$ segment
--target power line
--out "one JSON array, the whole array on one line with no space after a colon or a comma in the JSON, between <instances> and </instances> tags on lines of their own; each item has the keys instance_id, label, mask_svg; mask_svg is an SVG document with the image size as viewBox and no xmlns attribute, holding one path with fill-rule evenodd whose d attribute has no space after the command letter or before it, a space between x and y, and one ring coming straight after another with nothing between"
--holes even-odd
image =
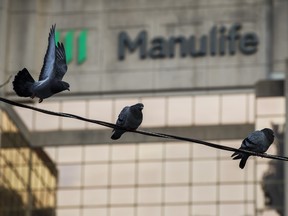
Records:
<instances>
[{"instance_id":1,"label":"power line","mask_svg":"<svg viewBox=\"0 0 288 216\"><path fill-rule=\"evenodd\" d=\"M38 112L50 115L68 118L76 119L82 121L88 122L104 126L104 127L126 130L124 131L150 136L162 138L167 139L171 139L185 141L203 145L214 148L222 150L234 152L247 153L254 156L273 159L277 160L288 161L288 157L281 156L255 152L243 149L238 149L218 144L200 140L191 138L183 137L175 135L168 134L155 132L151 132L142 130L128 130L122 127L115 124L103 121L91 119L72 114L63 112L56 112L48 110L38 108L23 104L19 103L3 98L0 97L0 101L9 104L13 106L21 107L27 109L33 110Z\"/></svg>"}]
</instances>

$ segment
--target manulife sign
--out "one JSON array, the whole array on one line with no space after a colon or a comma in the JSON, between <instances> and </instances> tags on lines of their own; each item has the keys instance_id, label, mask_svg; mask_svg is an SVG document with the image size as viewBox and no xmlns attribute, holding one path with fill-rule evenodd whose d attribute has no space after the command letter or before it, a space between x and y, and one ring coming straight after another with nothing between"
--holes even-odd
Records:
<instances>
[{"instance_id":1,"label":"manulife sign","mask_svg":"<svg viewBox=\"0 0 288 216\"><path fill-rule=\"evenodd\" d=\"M81 64L85 62L87 58L87 31L88 30L84 29L79 32L74 30L62 31L61 32L57 31L55 32L56 43L59 41L63 41L63 42L65 46L66 58L67 64L75 60L77 64Z\"/></svg>"},{"instance_id":2,"label":"manulife sign","mask_svg":"<svg viewBox=\"0 0 288 216\"><path fill-rule=\"evenodd\" d=\"M253 32L241 32L242 28L242 24L238 23L234 23L228 28L225 26L212 26L208 33L205 34L185 36L182 35L166 37L162 36L157 36L153 38L149 38L148 32L144 30L139 32L135 39L131 38L126 31L119 32L118 37L118 60L123 61L129 53L130 55L135 51L139 50L139 58L142 60L149 58L154 59L173 58L177 52L175 47L179 47L180 58L184 58L189 55L191 58L204 57L208 55L213 56L235 55L237 52L246 55L251 55L257 53L259 42L259 38L257 34ZM55 32L56 42L63 41L65 46L67 64L73 61L79 65L84 63L87 59L87 40L88 30L86 29L79 30L57 31Z\"/></svg>"}]
</instances>

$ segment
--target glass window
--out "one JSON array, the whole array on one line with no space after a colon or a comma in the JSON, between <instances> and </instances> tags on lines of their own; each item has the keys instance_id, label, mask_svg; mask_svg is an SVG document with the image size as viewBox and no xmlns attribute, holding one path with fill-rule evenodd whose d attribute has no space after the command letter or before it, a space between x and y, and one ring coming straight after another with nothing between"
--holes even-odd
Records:
<instances>
[{"instance_id":1,"label":"glass window","mask_svg":"<svg viewBox=\"0 0 288 216\"><path fill-rule=\"evenodd\" d=\"M248 162L246 163L247 165L245 166L246 176L246 181L251 182L255 181L255 168L257 169L255 165L256 158L255 157L251 157L247 160L249 160L249 165L247 164Z\"/></svg>"},{"instance_id":2,"label":"glass window","mask_svg":"<svg viewBox=\"0 0 288 216\"><path fill-rule=\"evenodd\" d=\"M221 113L221 122L225 124L234 123L245 123L247 120L247 99L246 95L224 95L222 96Z\"/></svg>"},{"instance_id":3,"label":"glass window","mask_svg":"<svg viewBox=\"0 0 288 216\"><path fill-rule=\"evenodd\" d=\"M169 162L169 161L165 163L165 183L188 183L189 181L190 169L189 162L183 161L173 161Z\"/></svg>"},{"instance_id":4,"label":"glass window","mask_svg":"<svg viewBox=\"0 0 288 216\"><path fill-rule=\"evenodd\" d=\"M84 182L85 186L95 186L104 185L108 185L109 182L108 177L108 164L86 164L84 167Z\"/></svg>"},{"instance_id":5,"label":"glass window","mask_svg":"<svg viewBox=\"0 0 288 216\"><path fill-rule=\"evenodd\" d=\"M22 164L24 164L28 163L30 156L29 157L30 153L30 149L26 148L18 148L19 154L21 155L21 159L19 159L19 163ZM3 147L2 150L3 152Z\"/></svg>"},{"instance_id":6,"label":"glass window","mask_svg":"<svg viewBox=\"0 0 288 216\"><path fill-rule=\"evenodd\" d=\"M217 214L217 210L216 205L211 203L212 204L207 205L203 204L198 204L198 205L196 204L191 206L192 210L192 214L191 215L207 216L210 215L219 215L221 214ZM234 215L236 214L231 214Z\"/></svg>"},{"instance_id":7,"label":"glass window","mask_svg":"<svg viewBox=\"0 0 288 216\"><path fill-rule=\"evenodd\" d=\"M159 160L163 158L163 144L155 143L149 143L147 144L139 144L138 147L138 159L141 160Z\"/></svg>"},{"instance_id":8,"label":"glass window","mask_svg":"<svg viewBox=\"0 0 288 216\"><path fill-rule=\"evenodd\" d=\"M158 187L139 187L137 191L137 195L138 197L137 202L140 204L150 204L161 203L162 201L162 188Z\"/></svg>"},{"instance_id":9,"label":"glass window","mask_svg":"<svg viewBox=\"0 0 288 216\"><path fill-rule=\"evenodd\" d=\"M283 125L284 125L286 120L284 116L280 116L274 117L275 116L271 116L267 117L261 117L260 119L260 117L256 119L256 129L262 129L268 127L272 127L271 125L273 124L278 125L276 124Z\"/></svg>"},{"instance_id":10,"label":"glass window","mask_svg":"<svg viewBox=\"0 0 288 216\"><path fill-rule=\"evenodd\" d=\"M92 205L106 205L107 203L107 196L108 192L107 189L84 189L83 192L83 205L87 206Z\"/></svg>"},{"instance_id":11,"label":"glass window","mask_svg":"<svg viewBox=\"0 0 288 216\"><path fill-rule=\"evenodd\" d=\"M62 102L62 111L66 113L70 113L76 115L82 116L85 117L87 116L86 109L86 102L84 101L66 101ZM61 125L64 130L81 129L85 129L85 125L89 123L86 122L77 120L78 119L62 118L61 117L62 123Z\"/></svg>"},{"instance_id":12,"label":"glass window","mask_svg":"<svg viewBox=\"0 0 288 216\"><path fill-rule=\"evenodd\" d=\"M192 176L193 182L198 183L205 183L203 182L209 183L207 182L212 183L217 181L217 162L216 160L212 160L210 161L193 161L192 165L193 169L192 168L193 172Z\"/></svg>"},{"instance_id":13,"label":"glass window","mask_svg":"<svg viewBox=\"0 0 288 216\"><path fill-rule=\"evenodd\" d=\"M111 100L92 100L88 101L88 118L96 120L98 120L110 122L114 122L114 119L112 119L113 113L113 101ZM91 123L88 123L88 128L91 129L97 128L98 129L106 129L106 127L103 127L103 126Z\"/></svg>"},{"instance_id":14,"label":"glass window","mask_svg":"<svg viewBox=\"0 0 288 216\"><path fill-rule=\"evenodd\" d=\"M265 206L264 207L265 203L265 197L264 192L260 183L257 184L257 182L255 186L256 188L256 205L258 209L264 208Z\"/></svg>"},{"instance_id":15,"label":"glass window","mask_svg":"<svg viewBox=\"0 0 288 216\"><path fill-rule=\"evenodd\" d=\"M162 211L161 212L161 207L159 206L139 206L137 209L137 216L160 216Z\"/></svg>"},{"instance_id":16,"label":"glass window","mask_svg":"<svg viewBox=\"0 0 288 216\"><path fill-rule=\"evenodd\" d=\"M177 142L173 142L175 143L167 143L163 146L165 146L165 152L166 158L171 159L180 158L178 159L189 158L190 154L190 145L192 144Z\"/></svg>"},{"instance_id":17,"label":"glass window","mask_svg":"<svg viewBox=\"0 0 288 216\"><path fill-rule=\"evenodd\" d=\"M5 152L2 147L0 150L0 166L4 166L6 164L6 160L7 160L5 155L7 154ZM20 164L22 164L20 160L19 163ZM22 161L24 160L22 159L21 159Z\"/></svg>"},{"instance_id":18,"label":"glass window","mask_svg":"<svg viewBox=\"0 0 288 216\"><path fill-rule=\"evenodd\" d=\"M96 145L98 146L92 145L94 146L85 146L84 149L84 156L85 154L84 160L87 162L93 162L108 161L109 159L109 148L111 148L107 145Z\"/></svg>"},{"instance_id":19,"label":"glass window","mask_svg":"<svg viewBox=\"0 0 288 216\"><path fill-rule=\"evenodd\" d=\"M192 123L192 112L193 114L192 105L192 97L188 96L189 97L170 97L167 99L168 107L168 125L173 125L171 126L180 125L191 125Z\"/></svg>"},{"instance_id":20,"label":"glass window","mask_svg":"<svg viewBox=\"0 0 288 216\"><path fill-rule=\"evenodd\" d=\"M248 94L248 119L249 123L254 123L255 121L255 95L253 94Z\"/></svg>"},{"instance_id":21,"label":"glass window","mask_svg":"<svg viewBox=\"0 0 288 216\"><path fill-rule=\"evenodd\" d=\"M239 164L240 160L232 160L232 158L229 160L220 160L220 181L223 182L243 182L245 179L245 170L243 170L239 168Z\"/></svg>"},{"instance_id":22,"label":"glass window","mask_svg":"<svg viewBox=\"0 0 288 216\"><path fill-rule=\"evenodd\" d=\"M111 207L110 210L110 216L135 216L135 209L131 207Z\"/></svg>"},{"instance_id":23,"label":"glass window","mask_svg":"<svg viewBox=\"0 0 288 216\"><path fill-rule=\"evenodd\" d=\"M143 113L143 121L142 126L161 126L165 125L166 121L166 102L165 98L159 98L145 98L142 100L145 107L144 106Z\"/></svg>"},{"instance_id":24,"label":"glass window","mask_svg":"<svg viewBox=\"0 0 288 216\"><path fill-rule=\"evenodd\" d=\"M195 120L195 124L219 124L220 120L220 100L219 96L215 95L213 96L195 96L195 117L194 115Z\"/></svg>"},{"instance_id":25,"label":"glass window","mask_svg":"<svg viewBox=\"0 0 288 216\"><path fill-rule=\"evenodd\" d=\"M247 203L246 206L247 209L245 210L247 211L246 214L248 216L249 215L253 216L251 215L255 215L255 207L254 203ZM277 216L279 216L278 213ZM269 216L271 216L270 214Z\"/></svg>"},{"instance_id":26,"label":"glass window","mask_svg":"<svg viewBox=\"0 0 288 216\"><path fill-rule=\"evenodd\" d=\"M72 163L81 162L82 158L82 147L77 146L75 147L62 147L58 148L58 162L61 163L68 163L68 162Z\"/></svg>"},{"instance_id":27,"label":"glass window","mask_svg":"<svg viewBox=\"0 0 288 216\"><path fill-rule=\"evenodd\" d=\"M111 167L111 184L114 185L131 185L135 184L135 164L133 163L129 164L112 164Z\"/></svg>"},{"instance_id":28,"label":"glass window","mask_svg":"<svg viewBox=\"0 0 288 216\"><path fill-rule=\"evenodd\" d=\"M112 150L112 160L115 161L120 161L135 160L136 154L136 145L132 145L130 144L128 145L113 145L111 146Z\"/></svg>"},{"instance_id":29,"label":"glass window","mask_svg":"<svg viewBox=\"0 0 288 216\"><path fill-rule=\"evenodd\" d=\"M59 187L70 187L81 186L81 179L82 175L81 174L82 166L80 165L60 165L59 167L58 165L59 173Z\"/></svg>"},{"instance_id":30,"label":"glass window","mask_svg":"<svg viewBox=\"0 0 288 216\"><path fill-rule=\"evenodd\" d=\"M199 144L195 143L191 143L190 145L192 145L192 151L193 159L203 158L212 159L216 159L217 156L219 151L218 149L212 148ZM216 141L208 141L214 143L219 143Z\"/></svg>"},{"instance_id":31,"label":"glass window","mask_svg":"<svg viewBox=\"0 0 288 216\"><path fill-rule=\"evenodd\" d=\"M13 107L14 109L21 118L26 126L29 130L34 130L35 126L34 123L34 119L35 111L30 110L21 108L19 107ZM32 104L31 106L33 106ZM45 115L44 113L43 115Z\"/></svg>"},{"instance_id":32,"label":"glass window","mask_svg":"<svg viewBox=\"0 0 288 216\"><path fill-rule=\"evenodd\" d=\"M261 182L264 174L269 170L269 164L267 163L263 163L264 161L262 161L266 159L261 158L262 162L262 163L258 163L257 162L256 178L257 181ZM249 157L248 161L250 159ZM259 159L260 161L260 158Z\"/></svg>"},{"instance_id":33,"label":"glass window","mask_svg":"<svg viewBox=\"0 0 288 216\"><path fill-rule=\"evenodd\" d=\"M110 196L110 200L111 204L133 204L135 201L135 189L133 188L111 188Z\"/></svg>"},{"instance_id":34,"label":"glass window","mask_svg":"<svg viewBox=\"0 0 288 216\"><path fill-rule=\"evenodd\" d=\"M60 117L54 116L49 115L38 112L36 112L34 113L35 117L35 129L38 130L58 130L60 127ZM60 110L60 103L58 102L45 102L45 103L38 104L40 103L36 103L36 107L39 108L56 112L59 112Z\"/></svg>"},{"instance_id":35,"label":"glass window","mask_svg":"<svg viewBox=\"0 0 288 216\"><path fill-rule=\"evenodd\" d=\"M257 115L284 115L285 113L285 97L266 97L262 98L257 98Z\"/></svg>"},{"instance_id":36,"label":"glass window","mask_svg":"<svg viewBox=\"0 0 288 216\"><path fill-rule=\"evenodd\" d=\"M104 208L89 208L85 207L84 209L83 207L82 214L84 216L101 216L108 215L108 209Z\"/></svg>"},{"instance_id":37,"label":"glass window","mask_svg":"<svg viewBox=\"0 0 288 216\"><path fill-rule=\"evenodd\" d=\"M185 215L189 215L189 209L188 205L183 205L179 206L165 206L164 209L164 215L167 216L173 216L177 215L181 216L180 215L184 216Z\"/></svg>"},{"instance_id":38,"label":"glass window","mask_svg":"<svg viewBox=\"0 0 288 216\"><path fill-rule=\"evenodd\" d=\"M279 213L277 211L269 209L265 209L261 215L264 216L279 216Z\"/></svg>"},{"instance_id":39,"label":"glass window","mask_svg":"<svg viewBox=\"0 0 288 216\"><path fill-rule=\"evenodd\" d=\"M57 211L57 216L79 216L80 214L80 209L64 209L58 208Z\"/></svg>"},{"instance_id":40,"label":"glass window","mask_svg":"<svg viewBox=\"0 0 288 216\"><path fill-rule=\"evenodd\" d=\"M168 203L188 203L189 201L189 187L185 186L179 186L171 187L167 186L166 188L165 186L165 202Z\"/></svg>"},{"instance_id":41,"label":"glass window","mask_svg":"<svg viewBox=\"0 0 288 216\"><path fill-rule=\"evenodd\" d=\"M254 184L250 183L252 184L247 184L246 182L245 186L246 192L245 196L246 194L246 199L249 201L253 202L255 198L255 188L256 188Z\"/></svg>"},{"instance_id":42,"label":"glass window","mask_svg":"<svg viewBox=\"0 0 288 216\"><path fill-rule=\"evenodd\" d=\"M245 190L244 185L220 185L219 188L220 201L243 201L244 199Z\"/></svg>"},{"instance_id":43,"label":"glass window","mask_svg":"<svg viewBox=\"0 0 288 216\"><path fill-rule=\"evenodd\" d=\"M57 205L60 206L74 206L80 205L81 191L82 190L61 190L61 189L57 191Z\"/></svg>"},{"instance_id":44,"label":"glass window","mask_svg":"<svg viewBox=\"0 0 288 216\"><path fill-rule=\"evenodd\" d=\"M246 215L245 212L245 205L244 203L242 204L220 204L219 207L219 215L235 215L235 212L237 212L237 215Z\"/></svg>"},{"instance_id":45,"label":"glass window","mask_svg":"<svg viewBox=\"0 0 288 216\"><path fill-rule=\"evenodd\" d=\"M162 163L158 162L143 162L138 164L138 183L141 184L158 184L162 182Z\"/></svg>"},{"instance_id":46,"label":"glass window","mask_svg":"<svg viewBox=\"0 0 288 216\"><path fill-rule=\"evenodd\" d=\"M206 202L216 202L217 198L217 190L216 185L196 185L192 187L191 191L192 197L192 201L193 203Z\"/></svg>"}]
</instances>

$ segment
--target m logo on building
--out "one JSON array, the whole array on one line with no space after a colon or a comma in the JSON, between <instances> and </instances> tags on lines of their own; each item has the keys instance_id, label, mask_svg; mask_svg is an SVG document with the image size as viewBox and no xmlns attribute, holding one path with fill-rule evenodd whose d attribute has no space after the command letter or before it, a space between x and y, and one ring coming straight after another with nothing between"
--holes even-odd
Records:
<instances>
[{"instance_id":1,"label":"m logo on building","mask_svg":"<svg viewBox=\"0 0 288 216\"><path fill-rule=\"evenodd\" d=\"M87 57L87 31L88 30L84 29L79 32L74 30L62 31L61 32L57 31L55 32L56 43L59 41L63 41L65 47L66 57L67 64L68 64L74 60L76 60L79 65L84 63L86 61ZM76 43L76 48L75 46Z\"/></svg>"}]
</instances>

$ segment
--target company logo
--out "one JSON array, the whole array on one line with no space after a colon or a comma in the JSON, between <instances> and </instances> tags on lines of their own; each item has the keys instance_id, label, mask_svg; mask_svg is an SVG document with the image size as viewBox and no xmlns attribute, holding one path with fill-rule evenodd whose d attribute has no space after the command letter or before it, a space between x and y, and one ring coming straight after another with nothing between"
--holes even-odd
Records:
<instances>
[{"instance_id":1,"label":"company logo","mask_svg":"<svg viewBox=\"0 0 288 216\"><path fill-rule=\"evenodd\" d=\"M249 32L241 34L242 24L237 23L227 28L223 26L218 27L213 25L208 34L204 34L198 38L194 35L188 36L190 37L181 36L165 38L161 36L159 36L149 40L147 31L140 31L135 39L131 39L127 32L120 32L118 36L118 59L123 61L126 57L126 51L132 53L137 50L139 51L139 58L141 59L152 58L150 59L173 58L175 55L175 51L178 46L180 53L180 57L185 58L183 57L189 56L194 58L199 57L203 57L207 55L215 56L218 55L223 56L228 54L230 55L234 55L239 52L245 55L250 55L257 52L259 41L258 37L254 32Z\"/></svg>"},{"instance_id":2,"label":"company logo","mask_svg":"<svg viewBox=\"0 0 288 216\"><path fill-rule=\"evenodd\" d=\"M68 64L76 57L77 64L81 64L85 62L87 58L87 30L85 29L78 32L74 30L70 30L65 32L66 33L57 31L55 33L56 43L59 41L63 41L63 42L65 46L66 58L67 64ZM76 48L75 50L74 44L75 44L74 40L76 39Z\"/></svg>"}]
</instances>

